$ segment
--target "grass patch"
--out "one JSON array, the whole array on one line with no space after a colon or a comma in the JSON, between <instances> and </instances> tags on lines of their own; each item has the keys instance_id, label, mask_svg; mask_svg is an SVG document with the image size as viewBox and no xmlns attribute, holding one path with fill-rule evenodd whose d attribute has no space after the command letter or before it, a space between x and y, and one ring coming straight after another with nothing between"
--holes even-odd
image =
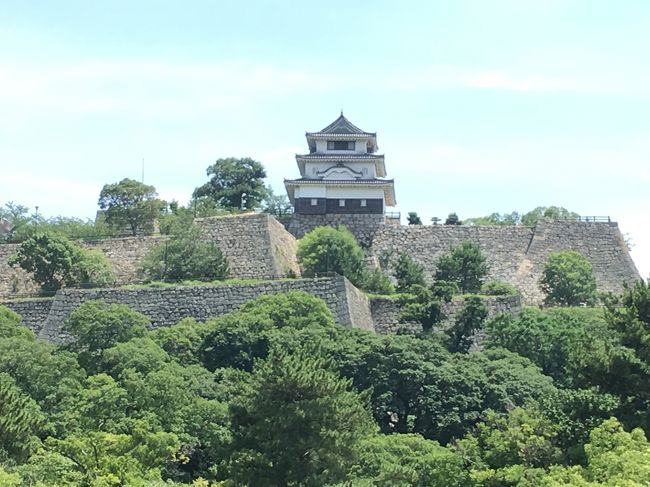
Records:
<instances>
[{"instance_id":1,"label":"grass patch","mask_svg":"<svg viewBox=\"0 0 650 487\"><path fill-rule=\"evenodd\" d=\"M271 279L235 278L231 279L207 281L195 280L186 280L174 282L153 281L149 283L135 284L128 284L119 287L122 289L153 289L178 287L201 286L226 286L235 285L258 284L265 284L277 282L292 281L296 280L291 278Z\"/></svg>"}]
</instances>

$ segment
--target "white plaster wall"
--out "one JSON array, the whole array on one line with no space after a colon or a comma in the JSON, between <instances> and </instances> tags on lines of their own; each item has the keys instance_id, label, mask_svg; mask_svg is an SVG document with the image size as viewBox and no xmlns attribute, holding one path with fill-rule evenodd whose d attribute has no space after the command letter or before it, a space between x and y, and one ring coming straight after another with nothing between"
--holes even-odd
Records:
<instances>
[{"instance_id":1,"label":"white plaster wall","mask_svg":"<svg viewBox=\"0 0 650 487\"><path fill-rule=\"evenodd\" d=\"M309 178L313 178L317 177L317 171L324 171L330 168L334 165L331 161L327 161L323 162L305 162L305 177ZM375 178L375 164L367 162L345 162L343 163L356 171L362 172L364 167L367 169L367 173L361 177L369 179ZM329 178L334 179L353 179L356 177L349 175L344 175Z\"/></svg>"},{"instance_id":2,"label":"white plaster wall","mask_svg":"<svg viewBox=\"0 0 650 487\"><path fill-rule=\"evenodd\" d=\"M326 198L326 190L325 186L308 185L304 186L295 188L294 198Z\"/></svg>"}]
</instances>

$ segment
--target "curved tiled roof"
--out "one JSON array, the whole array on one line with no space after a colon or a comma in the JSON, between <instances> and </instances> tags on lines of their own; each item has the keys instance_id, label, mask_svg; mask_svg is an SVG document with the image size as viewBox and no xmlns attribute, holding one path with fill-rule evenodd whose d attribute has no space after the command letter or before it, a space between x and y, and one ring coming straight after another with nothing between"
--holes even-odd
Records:
<instances>
[{"instance_id":1,"label":"curved tiled roof","mask_svg":"<svg viewBox=\"0 0 650 487\"><path fill-rule=\"evenodd\" d=\"M373 137L377 134L366 132L351 123L341 112L341 115L333 122L318 132L307 132L307 135L310 136L322 134L322 135L331 134L358 135Z\"/></svg>"}]
</instances>

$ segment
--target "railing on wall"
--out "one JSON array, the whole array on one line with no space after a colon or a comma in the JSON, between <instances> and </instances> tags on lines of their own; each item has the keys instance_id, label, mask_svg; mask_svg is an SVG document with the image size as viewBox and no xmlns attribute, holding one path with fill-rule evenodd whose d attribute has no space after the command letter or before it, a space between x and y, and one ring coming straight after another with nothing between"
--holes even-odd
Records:
<instances>
[{"instance_id":1,"label":"railing on wall","mask_svg":"<svg viewBox=\"0 0 650 487\"><path fill-rule=\"evenodd\" d=\"M400 220L401 218L401 213L399 212L387 212L385 213L385 217L386 219L395 220Z\"/></svg>"},{"instance_id":2,"label":"railing on wall","mask_svg":"<svg viewBox=\"0 0 650 487\"><path fill-rule=\"evenodd\" d=\"M611 223L611 219L610 216L579 216L575 219L578 221L591 222L604 222Z\"/></svg>"}]
</instances>

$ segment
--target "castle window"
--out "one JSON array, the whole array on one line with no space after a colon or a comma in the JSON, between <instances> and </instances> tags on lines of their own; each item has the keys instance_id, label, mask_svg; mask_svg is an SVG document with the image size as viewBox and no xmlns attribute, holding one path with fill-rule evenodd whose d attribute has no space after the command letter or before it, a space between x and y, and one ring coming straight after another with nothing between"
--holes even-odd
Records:
<instances>
[{"instance_id":1,"label":"castle window","mask_svg":"<svg viewBox=\"0 0 650 487\"><path fill-rule=\"evenodd\" d=\"M355 142L353 141L328 141L327 144L327 149L330 150L355 150Z\"/></svg>"},{"instance_id":2,"label":"castle window","mask_svg":"<svg viewBox=\"0 0 650 487\"><path fill-rule=\"evenodd\" d=\"M360 206L362 207L366 207L367 205L367 200L365 199L361 199L360 202Z\"/></svg>"},{"instance_id":3,"label":"castle window","mask_svg":"<svg viewBox=\"0 0 650 487\"><path fill-rule=\"evenodd\" d=\"M317 206L318 202L316 198L312 198L311 201L311 206Z\"/></svg>"},{"instance_id":4,"label":"castle window","mask_svg":"<svg viewBox=\"0 0 650 487\"><path fill-rule=\"evenodd\" d=\"M345 199L340 199L339 202L339 207L345 207Z\"/></svg>"}]
</instances>

